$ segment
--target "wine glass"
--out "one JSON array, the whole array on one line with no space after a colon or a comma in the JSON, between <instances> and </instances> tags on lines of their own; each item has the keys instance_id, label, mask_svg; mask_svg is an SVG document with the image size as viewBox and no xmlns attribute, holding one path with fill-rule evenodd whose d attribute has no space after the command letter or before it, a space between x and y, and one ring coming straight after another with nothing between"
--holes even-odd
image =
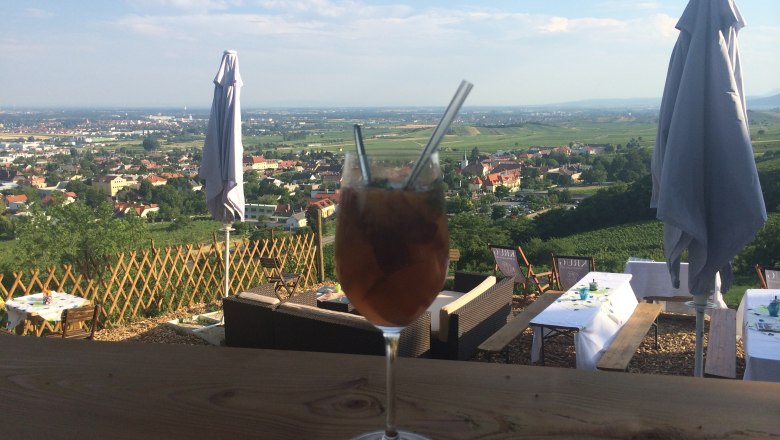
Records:
<instances>
[{"instance_id":1,"label":"wine glass","mask_svg":"<svg viewBox=\"0 0 780 440\"><path fill-rule=\"evenodd\" d=\"M449 253L447 219L445 210L442 176L437 152L422 160L419 151L392 151L363 155L351 152L346 154L342 177L335 246L335 256L337 276L347 297L360 313L383 332L386 345L387 375L387 406L385 430L360 435L355 439L426 439L418 434L397 430L395 420L395 392L394 367L401 330L425 312L442 288L447 270ZM414 179L410 177L418 159L423 161L417 168Z\"/></svg>"}]
</instances>

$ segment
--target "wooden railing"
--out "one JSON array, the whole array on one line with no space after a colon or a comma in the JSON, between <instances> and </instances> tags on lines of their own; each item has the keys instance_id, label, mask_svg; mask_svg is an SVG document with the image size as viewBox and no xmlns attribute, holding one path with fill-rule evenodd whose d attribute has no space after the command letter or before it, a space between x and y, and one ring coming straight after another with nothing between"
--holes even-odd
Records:
<instances>
[{"instance_id":1,"label":"wooden railing","mask_svg":"<svg viewBox=\"0 0 780 440\"><path fill-rule=\"evenodd\" d=\"M156 315L195 304L217 302L224 294L224 244L215 240L212 245L184 245L150 249L117 254L114 258L80 262L76 265L67 265L49 268L44 271L14 272L10 278L0 273L0 295L4 300L35 293L48 289L66 292L99 303L101 307L101 326L117 326L137 318ZM286 271L301 273L300 288L306 288L319 281L319 272L317 268L317 242L314 234L303 234L251 242L231 243L229 292L233 293L253 287L264 282L268 274L259 264L260 255L280 258ZM58 331L59 323L44 322L34 325L34 334L40 335L45 331Z\"/></svg>"}]
</instances>

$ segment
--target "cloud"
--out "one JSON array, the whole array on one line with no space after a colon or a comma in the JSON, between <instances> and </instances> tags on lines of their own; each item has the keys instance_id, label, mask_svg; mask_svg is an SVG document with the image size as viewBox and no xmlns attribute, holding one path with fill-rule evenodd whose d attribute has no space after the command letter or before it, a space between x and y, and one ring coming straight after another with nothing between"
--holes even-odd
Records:
<instances>
[{"instance_id":1,"label":"cloud","mask_svg":"<svg viewBox=\"0 0 780 440\"><path fill-rule=\"evenodd\" d=\"M243 35L247 36L268 35L314 34L320 32L323 24L310 21L291 21L281 16L254 14L196 14L183 16L143 16L133 15L125 17L115 22L116 25L135 33L154 38L169 38L185 41L194 41L210 35Z\"/></svg>"},{"instance_id":2,"label":"cloud","mask_svg":"<svg viewBox=\"0 0 780 440\"><path fill-rule=\"evenodd\" d=\"M569 19L562 17L553 17L549 19L547 24L539 27L540 30L544 32L550 33L569 32Z\"/></svg>"},{"instance_id":3,"label":"cloud","mask_svg":"<svg viewBox=\"0 0 780 440\"><path fill-rule=\"evenodd\" d=\"M659 2L655 1L642 1L644 2L639 2L635 3L635 5L638 9L645 10L654 10L659 9L661 8L661 4Z\"/></svg>"},{"instance_id":4,"label":"cloud","mask_svg":"<svg viewBox=\"0 0 780 440\"><path fill-rule=\"evenodd\" d=\"M194 11L203 12L217 10L225 10L233 5L241 5L241 0L128 0L128 2L133 8L147 12L156 9L173 9L181 11Z\"/></svg>"},{"instance_id":5,"label":"cloud","mask_svg":"<svg viewBox=\"0 0 780 440\"><path fill-rule=\"evenodd\" d=\"M655 29L656 33L666 39L676 38L679 33L675 26L676 26L678 19L666 14L655 14L651 20L652 27Z\"/></svg>"},{"instance_id":6,"label":"cloud","mask_svg":"<svg viewBox=\"0 0 780 440\"><path fill-rule=\"evenodd\" d=\"M412 13L414 8L404 4L368 5L360 1L348 0L341 0L337 1L329 0L257 0L256 4L270 11L279 11L294 14L309 14L322 17L351 19L364 18L398 17Z\"/></svg>"},{"instance_id":7,"label":"cloud","mask_svg":"<svg viewBox=\"0 0 780 440\"><path fill-rule=\"evenodd\" d=\"M35 8L25 8L24 11L24 15L31 18L42 19L50 18L55 15L51 12L43 9Z\"/></svg>"},{"instance_id":8,"label":"cloud","mask_svg":"<svg viewBox=\"0 0 780 440\"><path fill-rule=\"evenodd\" d=\"M548 19L547 23L538 26L538 29L544 33L582 32L599 29L623 29L627 27L627 22L615 19L605 18L575 18L571 19L557 16Z\"/></svg>"}]
</instances>

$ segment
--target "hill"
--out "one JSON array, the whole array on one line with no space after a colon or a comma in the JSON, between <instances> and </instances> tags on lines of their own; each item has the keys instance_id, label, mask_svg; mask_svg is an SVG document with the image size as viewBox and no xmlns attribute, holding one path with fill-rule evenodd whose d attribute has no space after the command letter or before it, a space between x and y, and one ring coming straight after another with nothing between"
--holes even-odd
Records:
<instances>
[{"instance_id":1,"label":"hill","mask_svg":"<svg viewBox=\"0 0 780 440\"><path fill-rule=\"evenodd\" d=\"M752 110L763 110L776 108L780 108L780 94L776 94L776 95L764 97L747 97L747 107Z\"/></svg>"}]
</instances>

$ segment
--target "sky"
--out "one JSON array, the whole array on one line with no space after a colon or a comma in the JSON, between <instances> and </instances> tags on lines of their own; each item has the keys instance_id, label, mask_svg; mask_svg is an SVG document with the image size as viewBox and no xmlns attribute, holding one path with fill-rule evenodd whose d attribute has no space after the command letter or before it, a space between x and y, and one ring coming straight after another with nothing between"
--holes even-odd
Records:
<instances>
[{"instance_id":1,"label":"sky","mask_svg":"<svg viewBox=\"0 0 780 440\"><path fill-rule=\"evenodd\" d=\"M224 49L236 49L244 85L241 92L242 107L446 106L462 78L475 84L466 106L529 106L591 99L660 98L672 49L679 33L674 27L688 0L295 0L29 0L0 2L0 110L34 107L128 107L209 108L214 81ZM780 0L735 0L746 23L739 36L746 95L759 97L780 92Z\"/></svg>"}]
</instances>

